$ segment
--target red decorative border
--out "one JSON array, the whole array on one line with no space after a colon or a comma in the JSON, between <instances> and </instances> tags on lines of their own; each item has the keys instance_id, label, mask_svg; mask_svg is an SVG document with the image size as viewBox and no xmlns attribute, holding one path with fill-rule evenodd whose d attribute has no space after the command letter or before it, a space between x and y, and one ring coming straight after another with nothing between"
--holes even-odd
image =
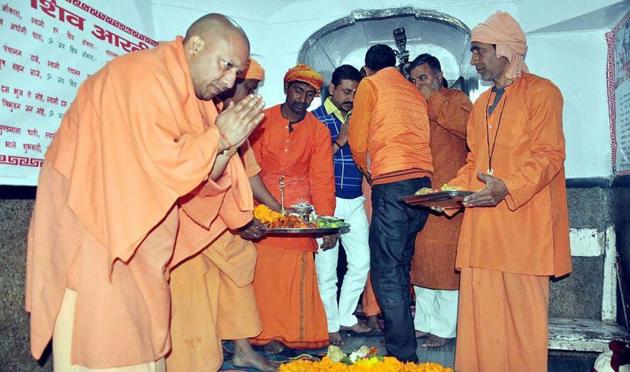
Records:
<instances>
[{"instance_id":1,"label":"red decorative border","mask_svg":"<svg viewBox=\"0 0 630 372\"><path fill-rule=\"evenodd\" d=\"M80 0L65 0L66 2L71 4L96 17L121 30L133 36L138 39L147 43L154 46L158 46L158 42L139 32L122 23L85 3Z\"/></svg>"},{"instance_id":2,"label":"red decorative border","mask_svg":"<svg viewBox=\"0 0 630 372\"><path fill-rule=\"evenodd\" d=\"M607 86L608 103L610 123L611 147L611 157L613 173L620 176L626 175L630 175L630 170L624 170L617 173L617 147L618 147L616 135L616 107L615 84L615 52L614 54L616 33L620 30L625 23L630 22L630 11L624 15L624 16L612 30L605 35L608 47L607 58L607 66L606 70Z\"/></svg>"},{"instance_id":3,"label":"red decorative border","mask_svg":"<svg viewBox=\"0 0 630 372\"><path fill-rule=\"evenodd\" d=\"M44 159L39 158L23 157L19 156L9 155L0 154L0 164L4 164L18 166L37 167L41 167L43 163Z\"/></svg>"}]
</instances>

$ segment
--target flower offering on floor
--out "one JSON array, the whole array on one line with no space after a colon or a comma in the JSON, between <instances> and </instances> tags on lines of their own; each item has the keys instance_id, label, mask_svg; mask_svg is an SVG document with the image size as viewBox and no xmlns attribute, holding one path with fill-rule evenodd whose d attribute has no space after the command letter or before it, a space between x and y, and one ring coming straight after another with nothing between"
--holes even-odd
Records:
<instances>
[{"instance_id":1,"label":"flower offering on floor","mask_svg":"<svg viewBox=\"0 0 630 372\"><path fill-rule=\"evenodd\" d=\"M278 372L310 372L325 371L348 372L374 371L393 372L453 372L453 370L436 363L404 363L392 357L376 356L377 349L364 346L353 352L347 355L338 347L331 345L328 349L328 354L318 361L311 359L299 359L281 365Z\"/></svg>"}]
</instances>

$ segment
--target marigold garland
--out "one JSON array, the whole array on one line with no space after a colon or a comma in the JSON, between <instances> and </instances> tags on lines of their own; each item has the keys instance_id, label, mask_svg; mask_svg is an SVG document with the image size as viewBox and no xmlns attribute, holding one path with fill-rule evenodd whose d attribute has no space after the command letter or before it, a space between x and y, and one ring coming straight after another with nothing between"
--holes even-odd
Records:
<instances>
[{"instance_id":1,"label":"marigold garland","mask_svg":"<svg viewBox=\"0 0 630 372\"><path fill-rule=\"evenodd\" d=\"M383 371L381 372L453 372L453 370L436 363L404 363L392 357L384 357L376 355L377 349L364 346L348 355L347 355L338 347L331 345L329 347L327 355L320 360L304 359L299 359L288 363L282 364L279 368L279 372L316 372L321 371L344 372Z\"/></svg>"},{"instance_id":2,"label":"marigold garland","mask_svg":"<svg viewBox=\"0 0 630 372\"><path fill-rule=\"evenodd\" d=\"M256 206L253 212L255 218L265 224L269 224L277 221L283 218L283 215L270 209L269 207L263 204L259 204L261 205Z\"/></svg>"},{"instance_id":3,"label":"marigold garland","mask_svg":"<svg viewBox=\"0 0 630 372\"><path fill-rule=\"evenodd\" d=\"M323 357L321 361L302 360L298 360L283 364L279 368L279 372L317 372L321 371L344 372L361 372L365 371L394 372L453 372L453 370L436 363L403 363L392 357L373 357L366 359L362 359L352 364L345 364L341 362L333 362L329 357Z\"/></svg>"}]
</instances>

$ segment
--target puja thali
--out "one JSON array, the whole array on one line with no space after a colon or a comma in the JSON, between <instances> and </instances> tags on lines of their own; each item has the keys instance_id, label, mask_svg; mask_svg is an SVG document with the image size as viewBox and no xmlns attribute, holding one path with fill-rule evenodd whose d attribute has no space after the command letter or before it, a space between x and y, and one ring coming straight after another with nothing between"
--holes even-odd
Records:
<instances>
[{"instance_id":1,"label":"puja thali","mask_svg":"<svg viewBox=\"0 0 630 372\"><path fill-rule=\"evenodd\" d=\"M288 228L279 227L277 228L269 228L266 230L267 234L272 235L328 235L342 232L342 230L349 228L351 224L345 223L337 227L320 227L322 228L314 227Z\"/></svg>"},{"instance_id":2,"label":"puja thali","mask_svg":"<svg viewBox=\"0 0 630 372\"><path fill-rule=\"evenodd\" d=\"M452 190L450 191L440 191L422 194L420 195L412 195L400 198L400 200L410 205L431 208L463 208L462 203L465 197L474 193L470 191L458 191Z\"/></svg>"},{"instance_id":3,"label":"puja thali","mask_svg":"<svg viewBox=\"0 0 630 372\"><path fill-rule=\"evenodd\" d=\"M301 235L318 236L327 235L344 232L350 225L343 220L332 216L318 216L314 215L312 206L295 205L280 213L272 210L268 207L264 205L258 205L254 210L254 215L266 228L267 235Z\"/></svg>"}]
</instances>

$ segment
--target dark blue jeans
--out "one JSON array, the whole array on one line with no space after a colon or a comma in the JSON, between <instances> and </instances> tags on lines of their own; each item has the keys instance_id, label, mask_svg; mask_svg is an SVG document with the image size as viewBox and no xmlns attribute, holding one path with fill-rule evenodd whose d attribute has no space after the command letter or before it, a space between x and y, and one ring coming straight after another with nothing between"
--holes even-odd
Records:
<instances>
[{"instance_id":1,"label":"dark blue jeans","mask_svg":"<svg viewBox=\"0 0 630 372\"><path fill-rule=\"evenodd\" d=\"M417 345L410 307L410 276L411 262L414 252L416 235L423 227L428 216L428 210L409 206L400 201L401 197L411 195L423 187L432 187L429 177L425 177L372 186L372 216L369 234L369 241L371 257L370 271L373 288L384 318L384 336L387 353L402 361L418 362L416 351Z\"/></svg>"}]
</instances>

